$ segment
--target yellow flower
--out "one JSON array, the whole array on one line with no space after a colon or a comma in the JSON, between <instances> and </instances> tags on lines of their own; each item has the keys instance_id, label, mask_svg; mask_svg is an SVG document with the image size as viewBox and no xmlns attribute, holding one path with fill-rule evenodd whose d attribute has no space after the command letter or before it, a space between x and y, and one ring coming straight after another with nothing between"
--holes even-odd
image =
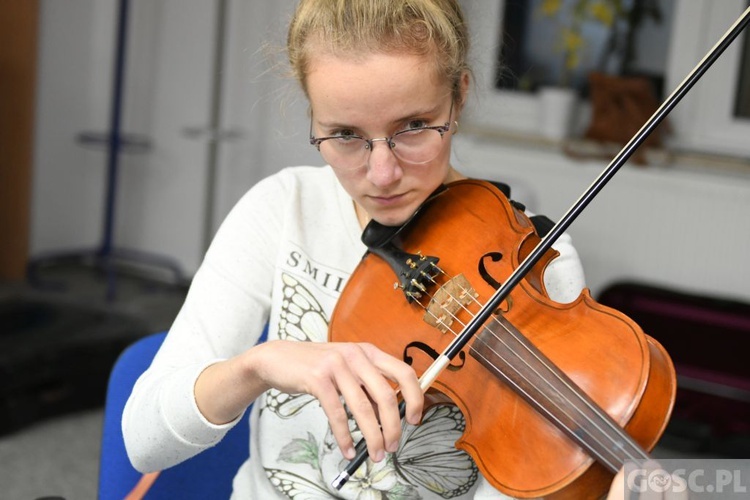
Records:
<instances>
[{"instance_id":1,"label":"yellow flower","mask_svg":"<svg viewBox=\"0 0 750 500\"><path fill-rule=\"evenodd\" d=\"M574 30L567 27L562 30L562 44L564 51L569 52L576 52L580 50L584 45L585 41L580 31Z\"/></svg>"},{"instance_id":2,"label":"yellow flower","mask_svg":"<svg viewBox=\"0 0 750 500\"><path fill-rule=\"evenodd\" d=\"M597 23L609 29L620 19L627 19L627 12L623 9L623 0L541 0L537 12L545 17L552 18L562 27L554 48L562 55L562 64L563 70L561 80L567 84L573 73L582 63L586 49L587 41L582 34L586 25L590 23Z\"/></svg>"},{"instance_id":3,"label":"yellow flower","mask_svg":"<svg viewBox=\"0 0 750 500\"><path fill-rule=\"evenodd\" d=\"M540 6L540 10L543 15L549 16L553 16L557 14L560 10L563 0L544 0Z\"/></svg>"},{"instance_id":4,"label":"yellow flower","mask_svg":"<svg viewBox=\"0 0 750 500\"><path fill-rule=\"evenodd\" d=\"M615 9L611 2L601 1L596 1L590 7L590 12L593 17L604 25L608 27L612 26L615 16Z\"/></svg>"}]
</instances>

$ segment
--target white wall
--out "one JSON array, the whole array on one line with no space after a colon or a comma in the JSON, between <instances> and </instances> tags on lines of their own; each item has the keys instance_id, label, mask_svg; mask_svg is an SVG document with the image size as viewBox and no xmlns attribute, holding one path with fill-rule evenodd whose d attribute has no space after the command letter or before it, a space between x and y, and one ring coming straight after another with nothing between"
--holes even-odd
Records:
<instances>
[{"instance_id":1,"label":"white wall","mask_svg":"<svg viewBox=\"0 0 750 500\"><path fill-rule=\"evenodd\" d=\"M211 197L206 191L207 162L210 134L194 137L185 134L186 127L205 128L209 123L212 78L216 3L203 0L131 0L123 121L123 132L149 137L153 145L148 153L121 154L117 195L115 246L175 257L189 274L195 271L206 248L202 221ZM78 249L98 248L102 235L107 154L104 148L85 148L75 140L79 132L107 132L110 116L116 13L116 0L46 0L41 3L41 30L31 247L32 256ZM223 129L237 132L239 138L222 144L213 202L215 227L242 193L261 178L289 164L320 163L319 155L307 142L306 106L293 81L272 65L281 59L285 26L292 4L254 0L229 1L228 39L225 63Z\"/></svg>"},{"instance_id":2,"label":"white wall","mask_svg":"<svg viewBox=\"0 0 750 500\"><path fill-rule=\"evenodd\" d=\"M88 245L96 241L101 226L102 198L104 181L103 156L98 152L91 152L75 144L75 135L82 130L105 130L107 121L104 103L108 98L110 81L111 36L113 11L105 2L94 0L81 0L74 2L41 1L40 32L40 49L37 96L36 138L31 237L31 253L55 248Z\"/></svg>"},{"instance_id":3,"label":"white wall","mask_svg":"<svg viewBox=\"0 0 750 500\"><path fill-rule=\"evenodd\" d=\"M199 0L132 0L133 10L125 120L128 132L150 135L154 149L143 155L124 155L118 197L116 244L175 257L192 274L204 251L202 219L206 209L206 140L186 137L184 129L208 124L214 2ZM750 212L750 172L732 175L709 169L626 167L570 230L585 264L588 281L594 292L614 279L628 278L750 299L750 267L743 259L750 251L750 225L743 217ZM36 148L31 250L35 256L43 252L97 246L101 234L106 156L103 151L84 149L74 139L80 131L106 131L108 122L115 11L115 0L43 0L42 9ZM283 49L284 29L293 3L258 0L230 1L230 24L225 73L224 128L238 132L241 138L225 143L221 150L215 200L216 225L247 188L263 177L289 164L321 163L316 151L307 144L307 108L294 83L273 67L264 47ZM507 181L514 185L516 196L534 210L555 218L561 215L605 165L593 162L573 162L559 154L479 141L462 132L456 139L456 160L468 174Z\"/></svg>"}]
</instances>

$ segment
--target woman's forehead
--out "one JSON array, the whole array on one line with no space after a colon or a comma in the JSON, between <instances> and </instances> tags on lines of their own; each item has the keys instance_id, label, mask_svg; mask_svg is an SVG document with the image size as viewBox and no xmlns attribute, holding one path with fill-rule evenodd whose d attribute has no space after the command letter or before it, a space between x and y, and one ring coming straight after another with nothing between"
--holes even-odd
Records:
<instances>
[{"instance_id":1,"label":"woman's forehead","mask_svg":"<svg viewBox=\"0 0 750 500\"><path fill-rule=\"evenodd\" d=\"M386 54L380 53L360 54L355 57L341 56L323 53L311 59L308 66L307 81L308 95L315 114L371 112L373 108L380 111L393 110L405 107L423 108L437 105L449 97L451 87L449 83L438 78L434 60L430 56L411 54Z\"/></svg>"}]
</instances>

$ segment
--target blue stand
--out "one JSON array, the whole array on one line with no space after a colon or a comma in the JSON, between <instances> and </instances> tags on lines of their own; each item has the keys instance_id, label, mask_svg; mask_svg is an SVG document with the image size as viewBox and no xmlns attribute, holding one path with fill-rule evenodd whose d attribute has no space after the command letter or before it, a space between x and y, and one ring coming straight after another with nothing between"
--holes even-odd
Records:
<instances>
[{"instance_id":1,"label":"blue stand","mask_svg":"<svg viewBox=\"0 0 750 500\"><path fill-rule=\"evenodd\" d=\"M150 149L149 139L123 136L121 132L121 124L126 43L128 22L129 0L119 0L119 6L115 64L114 70L110 132L106 134L81 134L78 138L81 143L105 143L108 149L106 202L102 242L98 249L94 249L51 253L31 259L27 267L27 278L32 285L45 286L40 276L41 268L63 265L88 265L101 269L106 273L107 281L106 295L108 300L114 299L116 292L117 270L123 271L144 268L160 268L170 272L175 285L183 286L187 284L187 280L178 262L171 258L136 250L117 248L113 245L119 154L124 151L144 151Z\"/></svg>"}]
</instances>

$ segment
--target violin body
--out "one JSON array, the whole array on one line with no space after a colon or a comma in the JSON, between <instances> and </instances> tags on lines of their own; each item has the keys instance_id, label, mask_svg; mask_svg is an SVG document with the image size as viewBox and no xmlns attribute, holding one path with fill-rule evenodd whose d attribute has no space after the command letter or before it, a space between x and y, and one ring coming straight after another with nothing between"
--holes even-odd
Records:
<instances>
[{"instance_id":1,"label":"violin body","mask_svg":"<svg viewBox=\"0 0 750 500\"><path fill-rule=\"evenodd\" d=\"M470 454L486 479L498 490L517 498L598 498L607 490L613 474L630 455L618 455L621 437L597 426L607 426L587 404L600 409L644 450L651 451L666 427L675 398L676 378L672 363L664 349L626 316L593 300L586 289L573 303L561 304L550 299L543 286L543 271L556 254L551 250L509 295L480 332L438 377L428 392L428 401L451 401L463 412L467 428L455 446ZM426 203L397 235L397 246L406 252L437 257L442 274L422 293L406 297L391 264L369 251L352 275L341 296L330 322L329 340L335 342L369 342L412 365L418 376L425 372L439 354L540 240L527 216L511 205L503 193L486 181L466 180L450 184ZM598 432L605 432L607 468L591 454L598 455ZM573 439L591 429L594 443L583 447ZM582 392L584 401L567 408L570 391ZM551 422L562 420L567 432Z\"/></svg>"}]
</instances>

